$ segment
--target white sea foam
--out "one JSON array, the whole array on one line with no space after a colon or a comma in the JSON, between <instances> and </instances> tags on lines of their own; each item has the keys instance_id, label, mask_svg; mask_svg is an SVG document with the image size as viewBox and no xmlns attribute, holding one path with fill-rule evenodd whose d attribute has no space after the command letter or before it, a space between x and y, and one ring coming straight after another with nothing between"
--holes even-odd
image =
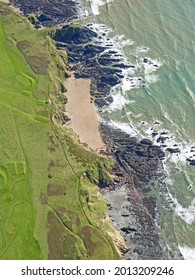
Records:
<instances>
[{"instance_id":1,"label":"white sea foam","mask_svg":"<svg viewBox=\"0 0 195 280\"><path fill-rule=\"evenodd\" d=\"M137 89L141 87L142 85L143 87L144 82L143 78L139 76L133 76L135 77L131 76L134 75L136 70L136 68L131 68L124 71L123 70L124 79L123 77L121 86L123 91L128 91L132 89Z\"/></svg>"},{"instance_id":2,"label":"white sea foam","mask_svg":"<svg viewBox=\"0 0 195 280\"><path fill-rule=\"evenodd\" d=\"M178 245L179 249L185 260L195 260L195 250L194 248L190 248L186 246L183 246L179 245L179 247Z\"/></svg>"},{"instance_id":3,"label":"white sea foam","mask_svg":"<svg viewBox=\"0 0 195 280\"><path fill-rule=\"evenodd\" d=\"M127 39L126 40L125 35L115 35L117 36L113 37L113 42L115 46L119 49L121 49L127 46L130 46L134 44L134 41L130 40L131 39Z\"/></svg>"},{"instance_id":4,"label":"white sea foam","mask_svg":"<svg viewBox=\"0 0 195 280\"><path fill-rule=\"evenodd\" d=\"M130 67L126 69L122 69L122 73L124 77L121 81L121 82L120 86L123 92L128 91L132 89L137 89L144 85L144 81L143 77L137 76L136 77L136 73L137 69L141 66L137 65L130 65L130 64L125 55L124 51L124 47L127 46L132 45L135 43L129 39L127 40L124 35L117 35L113 37L109 38L109 34L113 31L107 27L107 26L103 24L94 23L90 23L86 26L92 30L96 32L101 36L96 39L95 38L95 43L100 45L106 47L105 51L101 54L107 53L113 50L113 54L109 55L113 58L119 58L121 62L126 64L130 66Z\"/></svg>"},{"instance_id":5,"label":"white sea foam","mask_svg":"<svg viewBox=\"0 0 195 280\"><path fill-rule=\"evenodd\" d=\"M129 123L125 123L114 121L111 120L109 124L108 122L108 124L116 128L120 129L128 134L133 137L134 136L138 137L138 138L142 137L138 131L137 132L136 128Z\"/></svg>"},{"instance_id":6,"label":"white sea foam","mask_svg":"<svg viewBox=\"0 0 195 280\"><path fill-rule=\"evenodd\" d=\"M153 59L149 57L145 58L142 60L146 75L147 74L149 74L155 71L160 68L161 65L162 67L162 62L158 59Z\"/></svg>"},{"instance_id":7,"label":"white sea foam","mask_svg":"<svg viewBox=\"0 0 195 280\"><path fill-rule=\"evenodd\" d=\"M99 7L103 5L107 4L113 1L114 0L90 0L91 4L92 13L95 15L99 15Z\"/></svg>"},{"instance_id":8,"label":"white sea foam","mask_svg":"<svg viewBox=\"0 0 195 280\"><path fill-rule=\"evenodd\" d=\"M162 62L158 59L153 59L149 57L143 59L141 59L140 64L142 64L144 69L145 79L146 85L146 87L148 83L149 84L157 82L159 80L159 76L155 73L162 65Z\"/></svg>"},{"instance_id":9,"label":"white sea foam","mask_svg":"<svg viewBox=\"0 0 195 280\"><path fill-rule=\"evenodd\" d=\"M85 9L82 1L80 0L72 0L77 4L76 6L77 12L77 16L78 18L76 19L82 19L88 16L89 14L88 10Z\"/></svg>"},{"instance_id":10,"label":"white sea foam","mask_svg":"<svg viewBox=\"0 0 195 280\"><path fill-rule=\"evenodd\" d=\"M155 145L161 146L162 150L164 150L166 153L166 157L169 161L173 163L179 168L182 166L179 166L180 163L185 164L187 159L195 160L195 148L194 149L191 147L195 147L195 143L189 142L178 142L178 141L173 133L167 129L162 129L162 124L158 121L157 120L155 125L155 123L151 124L147 124L147 129L145 130L146 136L147 137L154 142ZM166 152L167 147L168 148L173 149L177 149L180 151L178 152L170 153ZM163 143L159 142L161 141L156 141L160 138L158 137L163 137L164 139ZM166 116L166 119L169 119L169 116ZM154 136L155 132L158 135ZM171 125L174 127L174 124ZM164 115L165 117L165 113L164 111ZM174 128L177 129L177 127Z\"/></svg>"},{"instance_id":11,"label":"white sea foam","mask_svg":"<svg viewBox=\"0 0 195 280\"><path fill-rule=\"evenodd\" d=\"M174 207L175 213L188 224L191 224L195 222L195 198L192 202L189 206L190 207L185 208L178 202L176 198L173 197L171 193L169 193L169 196L171 200L172 204Z\"/></svg>"},{"instance_id":12,"label":"white sea foam","mask_svg":"<svg viewBox=\"0 0 195 280\"><path fill-rule=\"evenodd\" d=\"M195 93L191 91L189 87L186 85L186 88L193 103L193 106L195 110Z\"/></svg>"},{"instance_id":13,"label":"white sea foam","mask_svg":"<svg viewBox=\"0 0 195 280\"><path fill-rule=\"evenodd\" d=\"M91 22L86 26L100 35L93 41L97 44L106 47L105 51L103 53L107 53L111 51L114 53L110 55L113 58L118 58L121 62L126 64L130 66L129 68L123 70L123 74L124 78L121 81L121 89L125 92L134 89L138 89L148 84L155 83L159 78L155 71L157 71L162 64L162 62L158 59L153 59L149 57L144 57L139 58L136 64L132 65L128 60L126 56L124 51L126 46L130 46L134 44L134 41L130 40L131 39L126 39L125 35L117 35L112 38L112 29L103 24L93 23ZM146 47L142 46L136 49L136 51L141 53L150 50ZM141 78L140 74L140 69L143 74Z\"/></svg>"},{"instance_id":14,"label":"white sea foam","mask_svg":"<svg viewBox=\"0 0 195 280\"><path fill-rule=\"evenodd\" d=\"M177 62L176 67L177 70L179 74L180 79L182 80L189 95L193 105L194 110L195 108L195 92L193 92L190 88L190 86L187 81L184 75L180 74L179 63L180 62ZM190 76L194 74L189 74Z\"/></svg>"},{"instance_id":15,"label":"white sea foam","mask_svg":"<svg viewBox=\"0 0 195 280\"><path fill-rule=\"evenodd\" d=\"M136 52L137 54L142 53L148 52L149 50L149 48L147 47L141 46L136 48Z\"/></svg>"},{"instance_id":16,"label":"white sea foam","mask_svg":"<svg viewBox=\"0 0 195 280\"><path fill-rule=\"evenodd\" d=\"M120 92L116 92L118 93L112 94L113 100L113 101L108 108L108 110L115 111L115 110L119 110L123 109L124 106L128 103L130 102L127 100L126 99Z\"/></svg>"},{"instance_id":17,"label":"white sea foam","mask_svg":"<svg viewBox=\"0 0 195 280\"><path fill-rule=\"evenodd\" d=\"M148 85L146 84L150 84L155 83L159 80L159 76L154 74L148 73L150 74L146 74L145 76L146 86Z\"/></svg>"}]
</instances>

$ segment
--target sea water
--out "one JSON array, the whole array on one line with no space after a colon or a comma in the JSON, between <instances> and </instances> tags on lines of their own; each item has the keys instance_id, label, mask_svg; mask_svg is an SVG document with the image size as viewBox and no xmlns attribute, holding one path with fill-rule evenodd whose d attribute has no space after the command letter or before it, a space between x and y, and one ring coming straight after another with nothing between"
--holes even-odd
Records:
<instances>
[{"instance_id":1,"label":"sea water","mask_svg":"<svg viewBox=\"0 0 195 280\"><path fill-rule=\"evenodd\" d=\"M161 132L166 139L163 148L166 153L166 159L163 164L165 172L164 184L159 185L156 183L151 185L152 192L156 197L160 207L160 223L159 228L162 238L166 244L169 258L175 258L174 250L178 248L185 259L195 259L195 166L190 166L186 159L195 159L195 88L194 84L195 72L195 26L194 22L195 10L195 0L83 0L87 16L84 20L85 23L92 22L100 32L102 28L107 31L107 35L111 38L113 44L120 51L127 62L136 67L124 72L125 77L120 85L111 90L114 101L111 105L103 110L102 118L114 126L122 129L131 135L140 136L150 138L154 143L161 145L157 140ZM168 148L177 148L181 151L177 153L170 153L165 150Z\"/></svg>"}]
</instances>

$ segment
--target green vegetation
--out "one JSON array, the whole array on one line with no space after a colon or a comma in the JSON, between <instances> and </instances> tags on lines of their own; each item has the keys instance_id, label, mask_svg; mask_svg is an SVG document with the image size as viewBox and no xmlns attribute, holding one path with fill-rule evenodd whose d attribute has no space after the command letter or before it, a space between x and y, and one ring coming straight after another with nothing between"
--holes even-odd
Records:
<instances>
[{"instance_id":1,"label":"green vegetation","mask_svg":"<svg viewBox=\"0 0 195 280\"><path fill-rule=\"evenodd\" d=\"M64 117L64 106L66 99L63 94L65 90L63 79L69 74L66 69L67 57L65 52L58 52L48 36L46 29L37 31L27 19L16 14L4 4L0 4L0 141L0 259L118 259L119 255L113 242L113 238L118 241L117 233L112 227L107 215L107 204L100 194L97 186L99 183L104 184L110 181L107 171L113 163L111 159L96 154L88 151L78 144L77 138L71 131L62 127L62 122Z\"/></svg>"}]
</instances>

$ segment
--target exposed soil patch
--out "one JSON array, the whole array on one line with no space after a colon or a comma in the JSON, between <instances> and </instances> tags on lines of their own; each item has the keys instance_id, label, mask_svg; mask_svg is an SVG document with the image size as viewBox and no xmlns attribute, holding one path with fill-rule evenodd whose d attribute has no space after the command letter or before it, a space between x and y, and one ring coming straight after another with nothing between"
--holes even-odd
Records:
<instances>
[{"instance_id":1,"label":"exposed soil patch","mask_svg":"<svg viewBox=\"0 0 195 280\"><path fill-rule=\"evenodd\" d=\"M61 241L64 235L64 231L63 227L58 220L55 215L51 212L49 212L48 215L48 226L49 230L48 235L48 240L49 252L48 259L53 260L58 260L63 259L63 252L62 243Z\"/></svg>"},{"instance_id":2,"label":"exposed soil patch","mask_svg":"<svg viewBox=\"0 0 195 280\"><path fill-rule=\"evenodd\" d=\"M48 195L51 196L55 196L66 195L66 187L64 185L48 184L47 191Z\"/></svg>"},{"instance_id":3,"label":"exposed soil patch","mask_svg":"<svg viewBox=\"0 0 195 280\"><path fill-rule=\"evenodd\" d=\"M92 238L92 237L94 233L93 234L93 230L90 226L86 226L82 228L80 232L82 238L85 244L87 251L89 254L89 255L93 256L94 254L95 249L96 245L93 243Z\"/></svg>"},{"instance_id":4,"label":"exposed soil patch","mask_svg":"<svg viewBox=\"0 0 195 280\"><path fill-rule=\"evenodd\" d=\"M34 72L38 74L47 74L49 62L48 60L42 57L34 56L25 56L26 59L28 63Z\"/></svg>"},{"instance_id":5,"label":"exposed soil patch","mask_svg":"<svg viewBox=\"0 0 195 280\"><path fill-rule=\"evenodd\" d=\"M47 204L47 196L43 193L41 193L39 198L39 202L40 200L41 204L45 205L43 204Z\"/></svg>"},{"instance_id":6,"label":"exposed soil patch","mask_svg":"<svg viewBox=\"0 0 195 280\"><path fill-rule=\"evenodd\" d=\"M31 43L27 41L21 41L17 43L17 47L22 51L27 50L30 46L31 48Z\"/></svg>"}]
</instances>

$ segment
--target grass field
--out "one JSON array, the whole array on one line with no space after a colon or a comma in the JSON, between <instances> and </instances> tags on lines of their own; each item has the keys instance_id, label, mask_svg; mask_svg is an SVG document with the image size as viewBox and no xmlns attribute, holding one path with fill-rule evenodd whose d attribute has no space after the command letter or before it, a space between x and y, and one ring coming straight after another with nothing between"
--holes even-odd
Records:
<instances>
[{"instance_id":1,"label":"grass field","mask_svg":"<svg viewBox=\"0 0 195 280\"><path fill-rule=\"evenodd\" d=\"M0 259L120 259L111 236L119 240L118 234L113 228L107 216L107 205L94 182L98 183L100 179L109 180L107 171L112 164L112 160L88 151L78 144L76 137L71 131L61 128L60 119L64 109L63 96L61 90L64 77L67 76L65 63L67 59L66 54L58 53L50 39L46 35L46 30L37 31L31 25L26 18L20 17L4 4L0 3Z\"/></svg>"}]
</instances>

